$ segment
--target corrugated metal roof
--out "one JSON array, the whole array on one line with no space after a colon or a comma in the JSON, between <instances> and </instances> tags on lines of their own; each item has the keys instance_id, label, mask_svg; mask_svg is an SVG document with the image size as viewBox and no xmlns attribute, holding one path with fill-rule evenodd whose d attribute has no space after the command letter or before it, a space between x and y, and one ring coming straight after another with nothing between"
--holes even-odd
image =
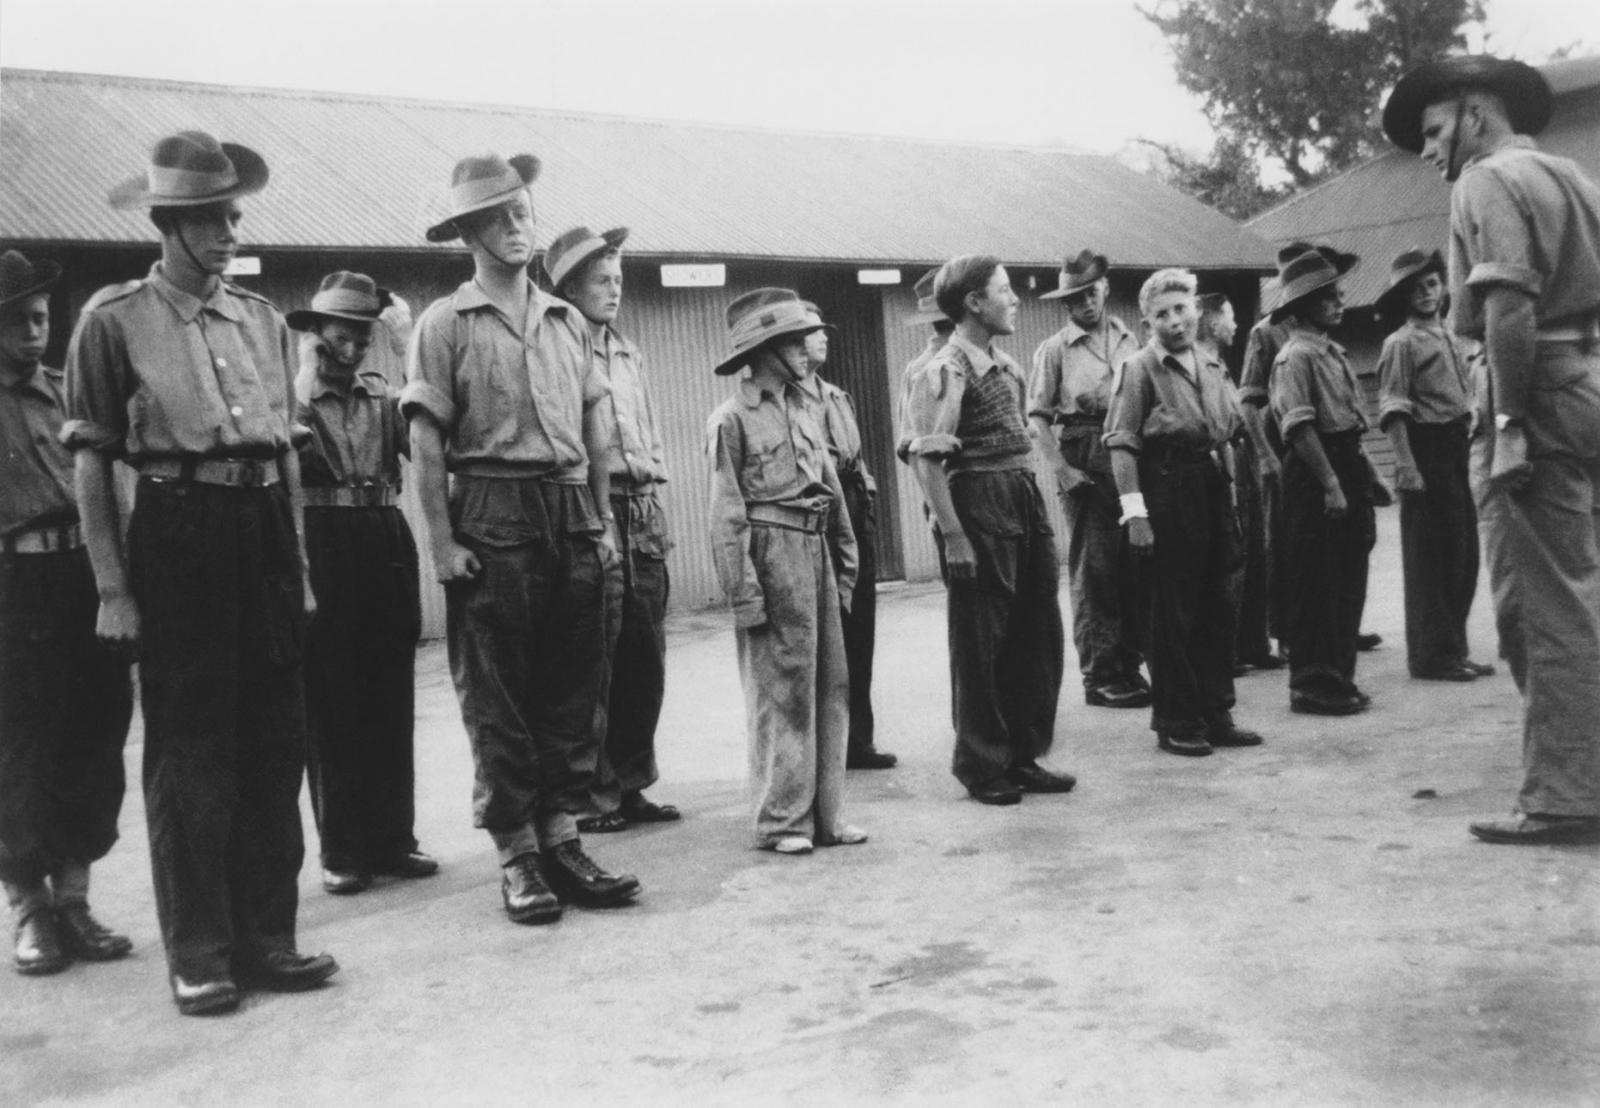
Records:
<instances>
[{"instance_id":1,"label":"corrugated metal roof","mask_svg":"<svg viewBox=\"0 0 1600 1108\"><path fill-rule=\"evenodd\" d=\"M140 170L156 137L194 126L262 151L273 172L267 197L247 210L246 236L255 248L350 247L418 250L455 159L483 150L537 152L545 166L535 194L542 227L627 224L634 229L629 250L646 255L747 257L919 264L982 248L1022 265L1056 265L1063 254L1091 244L1127 268L1180 264L1209 269L1270 269L1268 244L1218 212L1107 157L1056 149L944 144L918 140L796 133L555 113L530 108L466 105L9 69L0 72L0 233L11 239L112 243L148 242L152 233L142 215L110 211L104 196L117 181Z\"/></svg>"},{"instance_id":2,"label":"corrugated metal roof","mask_svg":"<svg viewBox=\"0 0 1600 1108\"><path fill-rule=\"evenodd\" d=\"M1297 239L1322 240L1362 256L1364 264L1344 282L1348 305L1359 307L1371 305L1387 286L1388 264L1394 256L1411 247L1447 249L1450 187L1431 166L1407 151L1392 150L1290 199L1246 224L1277 246ZM1600 179L1600 59L1600 55L1542 66L1557 95L1556 110L1550 125L1538 140L1542 149L1577 160L1590 175Z\"/></svg>"}]
</instances>

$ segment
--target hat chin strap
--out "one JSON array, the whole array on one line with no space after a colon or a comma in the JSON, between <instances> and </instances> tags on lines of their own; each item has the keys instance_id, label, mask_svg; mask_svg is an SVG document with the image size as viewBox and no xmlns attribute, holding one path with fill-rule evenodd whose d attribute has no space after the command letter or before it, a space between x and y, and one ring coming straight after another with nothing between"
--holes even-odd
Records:
<instances>
[{"instance_id":1,"label":"hat chin strap","mask_svg":"<svg viewBox=\"0 0 1600 1108\"><path fill-rule=\"evenodd\" d=\"M1455 118L1447 159L1446 172L1446 179L1453 182L1459 177L1459 170L1456 164L1459 153L1460 136L1461 128L1464 118L1466 96L1463 94L1457 98Z\"/></svg>"},{"instance_id":2,"label":"hat chin strap","mask_svg":"<svg viewBox=\"0 0 1600 1108\"><path fill-rule=\"evenodd\" d=\"M174 220L173 232L184 252L200 275L207 278L217 276L219 280L221 275L211 275L190 247L180 224Z\"/></svg>"}]
</instances>

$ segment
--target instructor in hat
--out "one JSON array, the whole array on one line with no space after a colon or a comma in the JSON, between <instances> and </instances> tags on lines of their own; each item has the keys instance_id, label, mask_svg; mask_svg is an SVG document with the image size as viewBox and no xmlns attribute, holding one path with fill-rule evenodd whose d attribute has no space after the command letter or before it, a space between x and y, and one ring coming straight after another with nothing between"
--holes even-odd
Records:
<instances>
[{"instance_id":1,"label":"instructor in hat","mask_svg":"<svg viewBox=\"0 0 1600 1108\"><path fill-rule=\"evenodd\" d=\"M1479 55L1422 64L1400 80L1383 109L1383 127L1394 144L1420 155L1452 183L1449 281L1455 333L1482 342L1487 360L1486 395L1479 398L1479 440L1474 445L1475 479L1503 652L1524 697L1524 780L1511 819L1472 823L1471 834L1490 843L1534 844L1600 841L1600 584L1600 550L1593 511L1600 498L1600 188L1571 161L1541 152L1533 139L1550 121L1554 97L1542 73L1522 63Z\"/></svg>"},{"instance_id":2,"label":"instructor in hat","mask_svg":"<svg viewBox=\"0 0 1600 1108\"><path fill-rule=\"evenodd\" d=\"M315 607L305 580L299 464L288 437L295 407L293 342L285 319L266 299L222 279L239 246L244 198L264 189L269 169L255 150L190 130L158 141L145 172L112 191L113 208L146 211L161 237L161 258L144 278L99 290L84 308L67 357L68 420L61 438L73 450L84 529L101 599L98 630L110 642L138 644L144 721L144 786L156 899L175 1003L183 1014L221 1012L237 1006L240 986L292 991L321 986L339 967L328 955L306 956L296 952L297 881L304 851L298 800L304 763L305 727L302 657L306 614ZM135 505L125 530L114 488L112 463L120 458L139 472Z\"/></svg>"}]
</instances>

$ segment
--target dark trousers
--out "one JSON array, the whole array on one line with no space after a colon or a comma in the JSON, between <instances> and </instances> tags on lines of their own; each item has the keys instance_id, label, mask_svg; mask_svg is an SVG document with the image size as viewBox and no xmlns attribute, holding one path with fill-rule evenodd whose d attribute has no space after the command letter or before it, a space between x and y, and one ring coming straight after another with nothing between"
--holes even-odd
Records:
<instances>
[{"instance_id":1,"label":"dark trousers","mask_svg":"<svg viewBox=\"0 0 1600 1108\"><path fill-rule=\"evenodd\" d=\"M1068 527L1067 563L1072 614L1072 634L1085 689L1138 678L1142 660L1138 647L1138 624L1135 615L1135 600L1120 522L1120 501L1106 454L1099 442L1101 427L1072 424L1061 429L1060 448L1066 462L1086 472L1093 482L1060 495Z\"/></svg>"},{"instance_id":2,"label":"dark trousers","mask_svg":"<svg viewBox=\"0 0 1600 1108\"><path fill-rule=\"evenodd\" d=\"M494 836L505 861L515 850L553 844L552 834L570 838L569 816L588 810L600 745L594 726L603 683L607 637L606 566L602 565L599 541L603 528L587 486L524 478L456 476L451 501L452 522L459 540L474 549L483 567L475 579L453 583L446 588L448 651L454 680L475 762L474 821Z\"/></svg>"},{"instance_id":3,"label":"dark trousers","mask_svg":"<svg viewBox=\"0 0 1600 1108\"><path fill-rule=\"evenodd\" d=\"M294 948L298 877L304 850L298 802L306 744L302 658L305 619L300 556L285 487L246 489L141 479L128 539L133 588L141 619L141 686L145 729L144 786L157 908L170 967L186 977L210 978L229 969L229 960Z\"/></svg>"},{"instance_id":4,"label":"dark trousers","mask_svg":"<svg viewBox=\"0 0 1600 1108\"><path fill-rule=\"evenodd\" d=\"M1150 671L1152 699L1151 728L1159 733L1185 735L1198 733L1234 704L1232 639L1233 623L1225 582L1239 560L1239 547L1227 485L1216 463L1207 454L1168 454L1149 443L1138 467L1155 543L1143 570L1139 591L1144 644Z\"/></svg>"},{"instance_id":5,"label":"dark trousers","mask_svg":"<svg viewBox=\"0 0 1600 1108\"><path fill-rule=\"evenodd\" d=\"M593 808L601 813L617 810L623 793L644 791L659 779L654 741L664 696L666 651L665 620L670 588L666 560L668 548L665 514L654 490L612 496L611 504L622 543L620 565L608 574L612 602L605 689L596 718L596 733L603 737L595 778Z\"/></svg>"},{"instance_id":6,"label":"dark trousers","mask_svg":"<svg viewBox=\"0 0 1600 1108\"><path fill-rule=\"evenodd\" d=\"M857 471L841 477L846 509L856 538L858 554L858 572L850 610L842 613L842 625L849 680L850 707L848 749L852 752L862 752L873 747L875 742L875 721L872 703L872 688L876 627L876 527L874 494L869 491L863 474Z\"/></svg>"},{"instance_id":7,"label":"dark trousers","mask_svg":"<svg viewBox=\"0 0 1600 1108\"><path fill-rule=\"evenodd\" d=\"M308 628L305 672L309 731L308 772L313 809L320 835L322 864L331 869L361 872L414 851L414 654L420 631L418 555L409 527L398 507L313 507L306 510L307 551L317 611Z\"/></svg>"},{"instance_id":8,"label":"dark trousers","mask_svg":"<svg viewBox=\"0 0 1600 1108\"><path fill-rule=\"evenodd\" d=\"M974 579L948 582L948 636L956 727L952 772L969 790L993 781L1014 767L1036 760L1051 748L1064 662L1064 635L1059 607L1059 568L1051 529L1032 471L1018 469L998 472L956 472L949 478L953 507L978 557Z\"/></svg>"},{"instance_id":9,"label":"dark trousers","mask_svg":"<svg viewBox=\"0 0 1600 1108\"><path fill-rule=\"evenodd\" d=\"M1284 575L1286 634L1290 655L1290 688L1332 698L1355 692L1356 642L1367 589L1369 554L1376 541L1375 519L1370 492L1370 473L1360 445L1360 433L1353 431L1329 435L1310 430L1303 433L1319 433L1323 449L1344 493L1349 508L1343 518L1331 518L1325 513L1322 485L1292 447L1285 460L1283 491L1284 541L1281 570Z\"/></svg>"},{"instance_id":10,"label":"dark trousers","mask_svg":"<svg viewBox=\"0 0 1600 1108\"><path fill-rule=\"evenodd\" d=\"M1413 424L1408 425L1408 436L1425 491L1400 494L1400 512L1408 667L1414 677L1438 672L1460 664L1469 657L1466 626L1476 588L1479 565L1477 518L1470 489L1467 430L1465 423Z\"/></svg>"},{"instance_id":11,"label":"dark trousers","mask_svg":"<svg viewBox=\"0 0 1600 1108\"><path fill-rule=\"evenodd\" d=\"M132 694L128 666L95 639L98 597L86 549L46 554L0 554L0 881L33 887L67 863L89 864L105 856L118 837L117 821L124 793L123 749L131 716Z\"/></svg>"},{"instance_id":12,"label":"dark trousers","mask_svg":"<svg viewBox=\"0 0 1600 1108\"><path fill-rule=\"evenodd\" d=\"M1236 660L1253 661L1272 653L1269 631L1267 508L1264 502L1265 492L1259 471L1259 461L1254 443L1248 436L1241 436L1234 446L1235 491L1242 552L1240 566L1230 577L1237 612L1234 654Z\"/></svg>"}]
</instances>

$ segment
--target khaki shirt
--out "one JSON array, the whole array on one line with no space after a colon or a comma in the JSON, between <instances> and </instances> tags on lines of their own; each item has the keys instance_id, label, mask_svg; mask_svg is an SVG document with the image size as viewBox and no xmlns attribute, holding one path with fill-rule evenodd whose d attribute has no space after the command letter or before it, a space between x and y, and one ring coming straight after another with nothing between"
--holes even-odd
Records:
<instances>
[{"instance_id":1,"label":"khaki shirt","mask_svg":"<svg viewBox=\"0 0 1600 1108\"><path fill-rule=\"evenodd\" d=\"M1119 366L1103 441L1108 449L1122 448L1138 454L1148 444L1201 452L1215 450L1233 438L1243 423L1233 387L1222 360L1201 346L1194 347L1196 373L1192 377L1185 363L1153 340Z\"/></svg>"},{"instance_id":2,"label":"khaki shirt","mask_svg":"<svg viewBox=\"0 0 1600 1108\"><path fill-rule=\"evenodd\" d=\"M903 373L895 418L897 433L895 448L896 455L902 463L910 463L910 445L915 437L909 422L911 414L913 394L919 386L918 382L927 365L948 340L947 336L934 333L929 338L925 347L906 367Z\"/></svg>"},{"instance_id":3,"label":"khaki shirt","mask_svg":"<svg viewBox=\"0 0 1600 1108\"><path fill-rule=\"evenodd\" d=\"M906 413L907 453L946 459L960 451L962 442L957 433L962 418L962 403L969 380L986 376L990 371L1005 374L1015 393L1018 425L1026 429L1026 386L1020 369L1009 356L991 344L987 350L980 350L957 333L952 333L948 341L925 365L907 399Z\"/></svg>"},{"instance_id":4,"label":"khaki shirt","mask_svg":"<svg viewBox=\"0 0 1600 1108\"><path fill-rule=\"evenodd\" d=\"M94 449L137 465L144 458L165 456L272 457L288 449L290 420L294 410L294 347L284 318L266 298L223 281L203 301L173 286L157 263L145 279L100 289L85 306L69 346L66 370L68 419L60 434L69 449Z\"/></svg>"},{"instance_id":5,"label":"khaki shirt","mask_svg":"<svg viewBox=\"0 0 1600 1108\"><path fill-rule=\"evenodd\" d=\"M71 454L58 439L64 420L62 371L40 365L29 376L12 378L0 369L0 535L12 535L34 527L71 523L77 518Z\"/></svg>"},{"instance_id":6,"label":"khaki shirt","mask_svg":"<svg viewBox=\"0 0 1600 1108\"><path fill-rule=\"evenodd\" d=\"M455 471L481 464L516 467L526 473L575 483L587 480L588 462L583 436L583 413L606 397L609 388L594 363L592 343L583 317L570 305L537 289L530 280L526 327L520 332L473 280L464 283L452 294L432 303L417 322L408 351L408 380L401 393L401 410L408 420L424 415L436 422L446 441L446 468Z\"/></svg>"},{"instance_id":7,"label":"khaki shirt","mask_svg":"<svg viewBox=\"0 0 1600 1108\"><path fill-rule=\"evenodd\" d=\"M1410 320L1385 339L1379 359L1379 426L1401 416L1421 424L1445 424L1469 418L1473 405L1473 385L1468 353L1443 324L1421 324Z\"/></svg>"},{"instance_id":8,"label":"khaki shirt","mask_svg":"<svg viewBox=\"0 0 1600 1108\"><path fill-rule=\"evenodd\" d=\"M1273 323L1264 317L1254 325L1249 333L1239 381L1239 397L1242 403L1249 403L1259 408L1269 404L1273 369L1277 356L1288 337L1290 326L1287 322Z\"/></svg>"},{"instance_id":9,"label":"khaki shirt","mask_svg":"<svg viewBox=\"0 0 1600 1108\"><path fill-rule=\"evenodd\" d=\"M1451 199L1451 245L1449 262L1453 328L1458 335L1481 340L1485 333L1484 294L1495 286L1515 288L1534 298L1539 326L1592 324L1600 314L1600 188L1573 161L1541 152L1530 137L1516 136L1496 150L1468 163L1454 186Z\"/></svg>"},{"instance_id":10,"label":"khaki shirt","mask_svg":"<svg viewBox=\"0 0 1600 1108\"><path fill-rule=\"evenodd\" d=\"M808 413L797 385L787 385L777 392L742 379L735 393L715 409L707 425L707 449L713 461L710 533L713 559L720 582L740 625L746 626L766 610L764 598L750 553L747 505L757 503L783 504L826 495L842 506L843 493L822 432ZM830 510L830 543L835 561L841 599L847 602L852 593L859 559L847 512Z\"/></svg>"},{"instance_id":11,"label":"khaki shirt","mask_svg":"<svg viewBox=\"0 0 1600 1108\"><path fill-rule=\"evenodd\" d=\"M600 410L608 444L608 462L613 490L623 487L640 487L668 481L664 448L643 376L644 360L638 346L608 326L603 346L595 346L594 353L596 368L609 385L609 403L602 404Z\"/></svg>"},{"instance_id":12,"label":"khaki shirt","mask_svg":"<svg viewBox=\"0 0 1600 1108\"><path fill-rule=\"evenodd\" d=\"M853 400L846 391L812 373L798 385L802 400L812 418L822 430L831 456L840 474L859 473L870 491L876 492L876 483L866 467L862 453L863 445Z\"/></svg>"},{"instance_id":13,"label":"khaki shirt","mask_svg":"<svg viewBox=\"0 0 1600 1108\"><path fill-rule=\"evenodd\" d=\"M1325 334L1296 327L1279 353L1272 371L1271 406L1286 443L1297 426L1310 423L1318 432L1330 434L1366 429L1367 421L1362 406L1360 389L1343 348Z\"/></svg>"},{"instance_id":14,"label":"khaki shirt","mask_svg":"<svg viewBox=\"0 0 1600 1108\"><path fill-rule=\"evenodd\" d=\"M311 433L308 442L300 448L302 481L306 487L352 486L379 484L399 488L401 481L399 457L410 452L406 425L400 413L397 393L390 387L384 373L360 369L345 388L319 373L312 383L308 397L300 405L298 420Z\"/></svg>"},{"instance_id":15,"label":"khaki shirt","mask_svg":"<svg viewBox=\"0 0 1600 1108\"><path fill-rule=\"evenodd\" d=\"M1065 417L1104 417L1110 404L1113 374L1120 364L1139 350L1139 343L1120 320L1105 314L1100 331L1088 332L1072 321L1040 345L1035 354L1028 390L1028 414L1053 422Z\"/></svg>"}]
</instances>

